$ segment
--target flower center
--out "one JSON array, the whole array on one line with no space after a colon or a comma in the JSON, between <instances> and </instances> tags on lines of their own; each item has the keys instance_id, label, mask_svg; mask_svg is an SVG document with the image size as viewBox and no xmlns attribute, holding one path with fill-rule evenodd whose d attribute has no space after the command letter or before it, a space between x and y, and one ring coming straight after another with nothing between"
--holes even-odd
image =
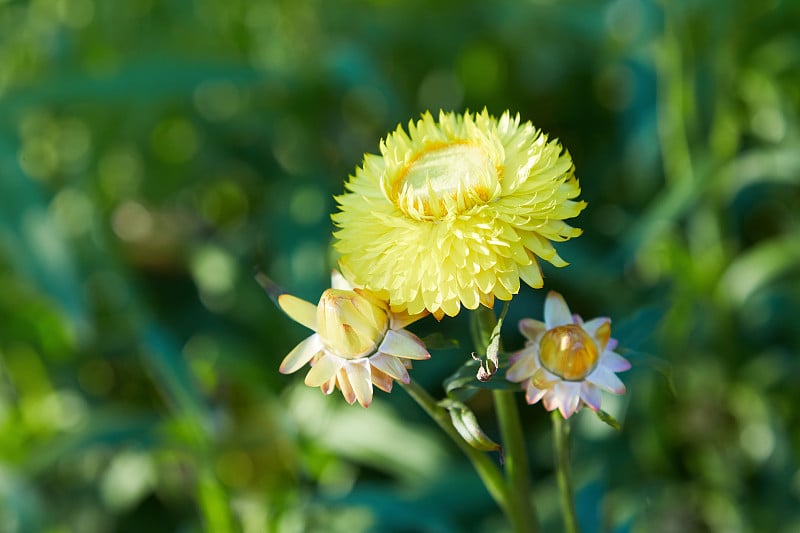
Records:
<instances>
[{"instance_id":1,"label":"flower center","mask_svg":"<svg viewBox=\"0 0 800 533\"><path fill-rule=\"evenodd\" d=\"M596 367L598 360L598 348L593 340L579 325L571 324L558 326L546 332L542 338L540 346L540 363L549 371L567 381L581 381Z\"/></svg>"},{"instance_id":2,"label":"flower center","mask_svg":"<svg viewBox=\"0 0 800 533\"><path fill-rule=\"evenodd\" d=\"M439 143L428 145L408 161L392 181L391 188L391 195L400 209L413 218L420 219L440 218L449 214L457 214L477 204L488 201L498 180L498 175L494 165L486 150L479 145L464 141L449 144Z\"/></svg>"}]
</instances>

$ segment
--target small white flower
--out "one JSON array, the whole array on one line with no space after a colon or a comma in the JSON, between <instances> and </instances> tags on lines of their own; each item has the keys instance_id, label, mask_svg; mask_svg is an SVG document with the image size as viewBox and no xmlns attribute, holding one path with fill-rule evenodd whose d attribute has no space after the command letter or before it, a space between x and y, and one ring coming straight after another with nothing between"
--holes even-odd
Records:
<instances>
[{"instance_id":1,"label":"small white flower","mask_svg":"<svg viewBox=\"0 0 800 533\"><path fill-rule=\"evenodd\" d=\"M366 290L353 287L335 270L332 277L332 288L324 291L317 306L286 293L277 298L279 305L290 317L315 332L292 350L281 363L279 371L286 374L295 372L308 363L312 366L305 379L305 385L319 387L327 395L337 386L351 405L357 400L364 407L368 407L372 401L374 385L386 392L391 392L394 379L408 384L410 380L407 369L411 367L411 361L431 358L421 339L403 328L425 315L410 315L405 312L391 312L387 304Z\"/></svg>"},{"instance_id":2,"label":"small white flower","mask_svg":"<svg viewBox=\"0 0 800 533\"><path fill-rule=\"evenodd\" d=\"M595 411L600 410L601 398L600 388L616 394L625 394L625 386L615 373L628 370L631 366L627 360L614 351L618 342L610 337L610 318L598 318L585 322L577 315L572 315L563 297L552 290L545 300L544 322L531 319L522 319L519 324L520 331L528 340L525 347L511 356L511 365L505 377L510 381L522 383L528 404L534 404L541 400L548 412L558 408L564 418L568 418L585 404Z\"/></svg>"}]
</instances>

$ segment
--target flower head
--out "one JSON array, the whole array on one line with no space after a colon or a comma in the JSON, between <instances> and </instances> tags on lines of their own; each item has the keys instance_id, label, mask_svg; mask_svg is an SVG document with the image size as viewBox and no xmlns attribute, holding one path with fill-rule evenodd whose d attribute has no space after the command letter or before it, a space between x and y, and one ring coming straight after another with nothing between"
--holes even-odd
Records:
<instances>
[{"instance_id":1,"label":"flower head","mask_svg":"<svg viewBox=\"0 0 800 533\"><path fill-rule=\"evenodd\" d=\"M290 351L281 363L280 372L286 374L295 372L308 363L312 366L305 379L306 386L319 387L326 394L330 394L336 386L341 390L350 405L357 400L364 407L368 407L372 401L374 385L386 392L391 392L394 379L407 384L410 380L407 369L411 367L411 360L427 359L431 356L420 339L403 328L424 315L412 316L404 312L391 312L386 304L366 290L352 287L338 272L333 272L333 287L324 291L317 306L293 296L283 293L278 299L279 306L293 319L316 332Z\"/></svg>"},{"instance_id":2,"label":"flower head","mask_svg":"<svg viewBox=\"0 0 800 533\"><path fill-rule=\"evenodd\" d=\"M557 266L565 266L550 241L563 241L582 233L563 221L578 215L586 203L572 200L581 193L570 155L529 122L521 123L507 111L498 119L485 112L475 114L440 113L438 122L428 113L408 125L408 134L400 127L380 143L381 156L369 154L346 185L347 192L336 198L341 211L332 217L337 227L335 247L342 255L340 265L345 275L388 301L394 309L406 309L412 314L428 310L440 319L444 314L455 316L462 306L473 310L480 304L492 307L495 297L507 301L520 290L520 280L537 289L543 284L537 256Z\"/></svg>"},{"instance_id":3,"label":"flower head","mask_svg":"<svg viewBox=\"0 0 800 533\"><path fill-rule=\"evenodd\" d=\"M625 386L614 373L630 369L630 363L614 351L618 341L610 337L610 318L598 318L585 322L577 315L572 315L562 296L552 290L545 299L544 322L531 319L522 319L519 324L520 332L528 339L525 348L512 355L511 364L505 377L511 382L522 382L528 404L533 404L541 400L547 410L551 411L557 408L566 419L585 404L595 411L600 410L601 396L600 388L616 394L624 394Z\"/></svg>"}]
</instances>

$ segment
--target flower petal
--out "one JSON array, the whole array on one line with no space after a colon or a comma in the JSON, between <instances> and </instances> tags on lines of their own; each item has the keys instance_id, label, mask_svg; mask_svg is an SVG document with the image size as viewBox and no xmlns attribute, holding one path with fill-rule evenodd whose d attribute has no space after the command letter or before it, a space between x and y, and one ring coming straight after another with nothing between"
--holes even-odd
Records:
<instances>
[{"instance_id":1,"label":"flower petal","mask_svg":"<svg viewBox=\"0 0 800 533\"><path fill-rule=\"evenodd\" d=\"M534 404L541 400L545 396L548 391L547 389L540 389L534 386L531 381L528 381L526 388L526 400L528 404Z\"/></svg>"},{"instance_id":2,"label":"flower petal","mask_svg":"<svg viewBox=\"0 0 800 533\"><path fill-rule=\"evenodd\" d=\"M320 386L327 381L331 379L344 364L346 360L323 351L323 354L314 364L305 378L305 384L311 387L315 387Z\"/></svg>"},{"instance_id":3,"label":"flower petal","mask_svg":"<svg viewBox=\"0 0 800 533\"><path fill-rule=\"evenodd\" d=\"M558 407L562 415L566 419L576 412L579 406L580 400L581 383L575 382L560 382L554 388L554 393L558 398Z\"/></svg>"},{"instance_id":4,"label":"flower petal","mask_svg":"<svg viewBox=\"0 0 800 533\"><path fill-rule=\"evenodd\" d=\"M541 288L543 285L543 281L540 264L534 258L531 264L519 267L519 275L522 280L531 287L536 288Z\"/></svg>"},{"instance_id":5,"label":"flower petal","mask_svg":"<svg viewBox=\"0 0 800 533\"><path fill-rule=\"evenodd\" d=\"M617 353L607 349L603 353L599 364L614 372L621 372L629 370L631 367L631 363L626 359Z\"/></svg>"},{"instance_id":6,"label":"flower petal","mask_svg":"<svg viewBox=\"0 0 800 533\"><path fill-rule=\"evenodd\" d=\"M410 382L410 378L406 368L402 361L396 357L382 353L380 353L369 358L370 364L380 371L406 384Z\"/></svg>"},{"instance_id":7,"label":"flower petal","mask_svg":"<svg viewBox=\"0 0 800 533\"><path fill-rule=\"evenodd\" d=\"M460 302L461 301L451 298L445 300L440 304L442 309L446 315L451 316L456 316L460 310L461 307Z\"/></svg>"},{"instance_id":8,"label":"flower petal","mask_svg":"<svg viewBox=\"0 0 800 533\"><path fill-rule=\"evenodd\" d=\"M337 381L336 375L333 375L329 380L321 384L320 387L323 393L327 395L331 394L335 388Z\"/></svg>"},{"instance_id":9,"label":"flower petal","mask_svg":"<svg viewBox=\"0 0 800 533\"><path fill-rule=\"evenodd\" d=\"M569 309L562 295L554 291L550 291L547 296L544 309L544 317L547 331L556 327L573 323L573 319Z\"/></svg>"},{"instance_id":10,"label":"flower petal","mask_svg":"<svg viewBox=\"0 0 800 533\"><path fill-rule=\"evenodd\" d=\"M306 301L289 294L283 294L278 297L278 304L289 317L312 330L316 331L316 320L317 306Z\"/></svg>"},{"instance_id":11,"label":"flower petal","mask_svg":"<svg viewBox=\"0 0 800 533\"><path fill-rule=\"evenodd\" d=\"M598 347L601 351L607 346L610 336L611 331L609 318L602 317L600 318L596 318L584 323L582 327L586 332L596 340Z\"/></svg>"},{"instance_id":12,"label":"flower petal","mask_svg":"<svg viewBox=\"0 0 800 533\"><path fill-rule=\"evenodd\" d=\"M331 275L331 288L343 290L351 290L355 287L342 275L342 273L335 269L333 269Z\"/></svg>"},{"instance_id":13,"label":"flower petal","mask_svg":"<svg viewBox=\"0 0 800 533\"><path fill-rule=\"evenodd\" d=\"M580 396L584 403L594 411L596 412L600 409L601 401L601 392L599 388L592 384L584 381L581 385L581 389Z\"/></svg>"},{"instance_id":14,"label":"flower petal","mask_svg":"<svg viewBox=\"0 0 800 533\"><path fill-rule=\"evenodd\" d=\"M524 318L518 322L518 328L521 334L531 341L538 343L543 335L547 331L547 327L544 322L528 318Z\"/></svg>"},{"instance_id":15,"label":"flower petal","mask_svg":"<svg viewBox=\"0 0 800 533\"><path fill-rule=\"evenodd\" d=\"M388 330L378 350L380 352L398 357L411 359L422 360L430 358L430 354L420 339L411 333L404 330Z\"/></svg>"},{"instance_id":16,"label":"flower petal","mask_svg":"<svg viewBox=\"0 0 800 533\"><path fill-rule=\"evenodd\" d=\"M539 366L536 345L519 352L520 356L516 360L509 368L506 373L506 380L513 382L521 382L533 376Z\"/></svg>"},{"instance_id":17,"label":"flower petal","mask_svg":"<svg viewBox=\"0 0 800 533\"><path fill-rule=\"evenodd\" d=\"M544 389L552 389L556 384L561 382L561 378L549 372L544 367L539 367L531 378L531 381L536 387Z\"/></svg>"},{"instance_id":18,"label":"flower petal","mask_svg":"<svg viewBox=\"0 0 800 533\"><path fill-rule=\"evenodd\" d=\"M379 370L373 366L370 370L371 370L371 379L373 384L380 389L387 393L390 393L392 389L394 380L391 376Z\"/></svg>"},{"instance_id":19,"label":"flower petal","mask_svg":"<svg viewBox=\"0 0 800 533\"><path fill-rule=\"evenodd\" d=\"M552 411L559 408L560 402L560 396L556 395L554 389L548 389L542 397L542 402L544 406L547 411Z\"/></svg>"},{"instance_id":20,"label":"flower petal","mask_svg":"<svg viewBox=\"0 0 800 533\"><path fill-rule=\"evenodd\" d=\"M580 395L574 395L568 397L562 401L559 407L559 410L564 418L566 419L570 417L578 410L580 403Z\"/></svg>"},{"instance_id":21,"label":"flower petal","mask_svg":"<svg viewBox=\"0 0 800 533\"><path fill-rule=\"evenodd\" d=\"M606 366L599 365L585 380L599 386L615 394L624 394L626 390L625 386L619 378L610 370Z\"/></svg>"},{"instance_id":22,"label":"flower petal","mask_svg":"<svg viewBox=\"0 0 800 533\"><path fill-rule=\"evenodd\" d=\"M357 399L355 392L352 386L345 366L342 366L338 371L336 375L338 385L347 403L352 405Z\"/></svg>"},{"instance_id":23,"label":"flower petal","mask_svg":"<svg viewBox=\"0 0 800 533\"><path fill-rule=\"evenodd\" d=\"M323 350L322 342L317 334L313 334L295 347L283 360L279 368L279 372L283 374L289 374L295 372L312 359L312 358Z\"/></svg>"},{"instance_id":24,"label":"flower petal","mask_svg":"<svg viewBox=\"0 0 800 533\"><path fill-rule=\"evenodd\" d=\"M428 311L416 314L411 314L406 310L401 311L392 311L390 315L390 329L397 330L404 328L410 324L428 315Z\"/></svg>"},{"instance_id":25,"label":"flower petal","mask_svg":"<svg viewBox=\"0 0 800 533\"><path fill-rule=\"evenodd\" d=\"M582 325L583 328L589 335L594 336L598 328L603 325L610 322L610 318L606 317L599 317L583 322Z\"/></svg>"},{"instance_id":26,"label":"flower petal","mask_svg":"<svg viewBox=\"0 0 800 533\"><path fill-rule=\"evenodd\" d=\"M358 401L362 407L369 407L372 401L373 395L373 387L368 359L365 358L352 361L349 361L345 364L344 369L348 376L350 383Z\"/></svg>"}]
</instances>

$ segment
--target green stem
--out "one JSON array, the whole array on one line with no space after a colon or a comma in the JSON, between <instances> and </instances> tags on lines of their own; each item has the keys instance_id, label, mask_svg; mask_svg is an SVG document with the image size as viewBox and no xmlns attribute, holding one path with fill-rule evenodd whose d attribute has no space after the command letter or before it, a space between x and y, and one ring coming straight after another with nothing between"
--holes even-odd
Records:
<instances>
[{"instance_id":1,"label":"green stem","mask_svg":"<svg viewBox=\"0 0 800 533\"><path fill-rule=\"evenodd\" d=\"M401 384L408 393L439 426L459 447L469 459L491 496L506 515L510 516L512 506L509 492L501 472L486 454L474 448L464 441L452 424L450 417L446 410L438 405L434 398L429 395L427 391L412 380L407 384Z\"/></svg>"},{"instance_id":2,"label":"green stem","mask_svg":"<svg viewBox=\"0 0 800 533\"><path fill-rule=\"evenodd\" d=\"M573 490L569 460L570 450L569 436L570 432L569 421L564 419L558 410L554 410L551 414L554 436L554 448L556 460L556 472L559 496L564 523L564 531L568 533L578 533L579 531L573 496Z\"/></svg>"},{"instance_id":3,"label":"green stem","mask_svg":"<svg viewBox=\"0 0 800 533\"><path fill-rule=\"evenodd\" d=\"M538 531L538 525L535 512L531 498L531 487L526 446L514 393L506 390L493 390L493 396L504 449L505 469L510 488L512 508L510 518L515 531L522 533L532 533Z\"/></svg>"}]
</instances>

